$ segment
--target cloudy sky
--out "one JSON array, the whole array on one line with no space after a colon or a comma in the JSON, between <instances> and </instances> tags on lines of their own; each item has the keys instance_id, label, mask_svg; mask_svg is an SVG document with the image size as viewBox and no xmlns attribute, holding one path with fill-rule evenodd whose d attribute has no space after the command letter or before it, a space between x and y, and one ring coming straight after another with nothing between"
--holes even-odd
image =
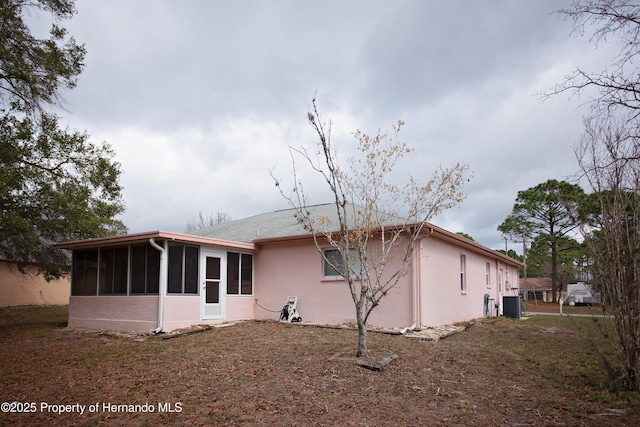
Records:
<instances>
[{"instance_id":1,"label":"cloudy sky","mask_svg":"<svg viewBox=\"0 0 640 427\"><path fill-rule=\"evenodd\" d=\"M62 114L71 129L86 130L94 141L108 141L121 165L126 213L121 217L131 232L162 230L182 232L196 213L226 212L236 219L288 207L269 175L270 168L286 182L291 176L291 162L288 147L311 146L315 135L305 119L314 95L325 119L333 121L333 145L345 156L354 146L353 130L360 129L369 133L388 130L399 119L407 122L399 138L416 149L398 168L424 182L438 165L467 164L474 177L464 190L468 197L461 206L434 219L433 223L455 232L462 231L491 248L505 248L497 227L511 211L518 192L553 178L566 179L577 169L572 146L580 136L585 109L577 97L561 96L542 102L537 94L550 88L578 66L597 71L610 59L611 46L590 47L588 40L571 37L571 23L552 13L564 3L558 0L504 1L222 1L103 1L77 0L78 15L63 25L87 48L86 67L75 90L64 94L68 112ZM331 201L318 178L310 174L302 176L314 203Z\"/></svg>"}]
</instances>

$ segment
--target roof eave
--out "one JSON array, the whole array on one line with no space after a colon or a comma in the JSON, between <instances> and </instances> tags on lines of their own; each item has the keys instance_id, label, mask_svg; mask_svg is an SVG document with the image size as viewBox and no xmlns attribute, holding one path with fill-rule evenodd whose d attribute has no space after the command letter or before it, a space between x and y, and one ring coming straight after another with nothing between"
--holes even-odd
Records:
<instances>
[{"instance_id":1,"label":"roof eave","mask_svg":"<svg viewBox=\"0 0 640 427\"><path fill-rule=\"evenodd\" d=\"M440 239L463 245L477 252L487 254L504 262L518 267L519 268L524 268L525 264L502 253L487 247L469 239L436 226L430 224L428 226L433 232L438 234Z\"/></svg>"},{"instance_id":2,"label":"roof eave","mask_svg":"<svg viewBox=\"0 0 640 427\"><path fill-rule=\"evenodd\" d=\"M476 242L436 226L430 223L425 223L423 229L431 230L430 234L437 234L436 238L466 247L476 252L482 253L501 260L506 263L520 268L524 268L525 264L508 256L480 244ZM305 240L313 238L312 233L257 239L253 241L256 245L260 245L296 241ZM412 228L421 225L417 223L415 224L407 224L403 227ZM404 225L397 225L394 227L401 227ZM392 228L395 226L386 226Z\"/></svg>"},{"instance_id":3,"label":"roof eave","mask_svg":"<svg viewBox=\"0 0 640 427\"><path fill-rule=\"evenodd\" d=\"M149 239L157 239L168 240L186 243L192 243L213 245L248 250L254 250L256 246L252 243L245 243L181 233L169 232L157 230L157 231L143 232L117 236L113 236L57 243L53 246L58 249L67 249L71 250L123 244L143 242L149 241Z\"/></svg>"}]
</instances>

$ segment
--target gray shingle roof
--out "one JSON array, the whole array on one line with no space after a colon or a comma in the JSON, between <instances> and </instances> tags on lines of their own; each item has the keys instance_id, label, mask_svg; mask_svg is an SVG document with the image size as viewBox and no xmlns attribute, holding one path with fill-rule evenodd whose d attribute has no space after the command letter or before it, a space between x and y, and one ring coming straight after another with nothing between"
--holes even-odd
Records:
<instances>
[{"instance_id":1,"label":"gray shingle roof","mask_svg":"<svg viewBox=\"0 0 640 427\"><path fill-rule=\"evenodd\" d=\"M287 209L257 215L212 226L191 232L190 234L232 241L250 243L258 239L265 239L283 237L290 237L310 235L298 222L295 216L295 209ZM335 204L329 203L306 207L313 217L329 218L329 225L325 231L338 231L338 222ZM387 225L405 224L405 219L388 215L381 215L383 223ZM348 205L353 208L357 205Z\"/></svg>"},{"instance_id":2,"label":"gray shingle roof","mask_svg":"<svg viewBox=\"0 0 640 427\"><path fill-rule=\"evenodd\" d=\"M294 215L295 209L287 209L257 215L212 226L191 232L190 234L233 241L250 243L257 239L297 236L310 234L298 224ZM322 204L308 207L313 215L330 218L335 225L336 210L334 204Z\"/></svg>"}]
</instances>

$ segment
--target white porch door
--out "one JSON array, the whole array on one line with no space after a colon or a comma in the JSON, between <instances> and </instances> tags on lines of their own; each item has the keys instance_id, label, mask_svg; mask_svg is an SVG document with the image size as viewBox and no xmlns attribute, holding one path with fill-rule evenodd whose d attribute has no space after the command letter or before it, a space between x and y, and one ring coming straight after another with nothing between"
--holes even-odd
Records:
<instances>
[{"instance_id":1,"label":"white porch door","mask_svg":"<svg viewBox=\"0 0 640 427\"><path fill-rule=\"evenodd\" d=\"M226 263L225 254L216 252L203 251L202 260L202 269L201 316L202 319L219 319L224 318L225 314Z\"/></svg>"}]
</instances>

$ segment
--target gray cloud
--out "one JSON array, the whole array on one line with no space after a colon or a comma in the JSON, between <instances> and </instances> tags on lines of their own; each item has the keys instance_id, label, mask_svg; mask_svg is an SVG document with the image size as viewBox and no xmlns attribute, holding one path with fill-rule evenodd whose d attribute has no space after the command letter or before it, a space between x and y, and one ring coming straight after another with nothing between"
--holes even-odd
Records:
<instances>
[{"instance_id":1,"label":"gray cloud","mask_svg":"<svg viewBox=\"0 0 640 427\"><path fill-rule=\"evenodd\" d=\"M468 199L462 206L433 220L436 224L468 233L487 246L504 247L496 227L510 212L517 192L549 179L569 177L576 169L571 146L581 132L580 100L561 97L542 103L534 95L557 82L576 65L603 63L607 47L595 51L584 42L570 37L570 26L552 13L563 4L552 0L530 2L506 1L330 1L321 3L294 1L99 1L77 0L78 14L67 26L74 37L87 45L86 68L75 91L65 94L70 110L65 116L71 127L86 129L93 138L111 143L124 170L123 182L128 209L123 219L133 232L160 228L179 232L196 212L226 211L237 218L286 207L268 174L271 168L286 182L291 169L288 146L309 146L315 136L306 123L307 109L315 93L325 119L332 119L334 144L342 156L353 152L352 132L359 128L370 133L389 128L398 118L407 121L401 137L416 149L397 172L401 178L408 173L426 179L439 164L467 163L475 176L466 188ZM326 192L313 174L304 173L304 178L315 202L326 202Z\"/></svg>"}]
</instances>

